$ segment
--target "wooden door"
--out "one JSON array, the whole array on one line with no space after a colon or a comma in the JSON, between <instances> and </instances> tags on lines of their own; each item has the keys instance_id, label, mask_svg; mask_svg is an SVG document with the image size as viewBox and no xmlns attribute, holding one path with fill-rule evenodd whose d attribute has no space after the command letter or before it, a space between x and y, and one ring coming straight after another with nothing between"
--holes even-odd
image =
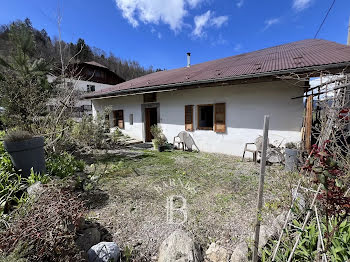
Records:
<instances>
[{"instance_id":1,"label":"wooden door","mask_svg":"<svg viewBox=\"0 0 350 262\"><path fill-rule=\"evenodd\" d=\"M147 142L151 142L153 138L152 134L151 133L151 126L157 124L157 108L146 108L145 111L145 141Z\"/></svg>"}]
</instances>

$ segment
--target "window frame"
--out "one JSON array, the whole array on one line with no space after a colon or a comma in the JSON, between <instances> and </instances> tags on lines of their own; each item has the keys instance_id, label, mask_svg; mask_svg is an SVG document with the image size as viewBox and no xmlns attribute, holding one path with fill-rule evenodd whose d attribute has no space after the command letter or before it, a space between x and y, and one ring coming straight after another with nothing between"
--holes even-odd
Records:
<instances>
[{"instance_id":1,"label":"window frame","mask_svg":"<svg viewBox=\"0 0 350 262\"><path fill-rule=\"evenodd\" d=\"M197 129L200 130L214 130L214 126L215 124L214 119L215 121L214 116L214 109L215 111L214 105L216 104L201 104L197 105ZM201 127L199 126L200 116L200 107L204 107L205 106L211 106L213 109L213 119L212 123L213 121L213 126L211 127Z\"/></svg>"},{"instance_id":2,"label":"window frame","mask_svg":"<svg viewBox=\"0 0 350 262\"><path fill-rule=\"evenodd\" d=\"M120 110L113 110L113 126L116 127L121 128L119 129L124 129L125 127L124 114L124 110L122 109L118 109ZM121 112L121 118L118 118L118 112ZM119 126L119 121L122 121L122 127Z\"/></svg>"}]
</instances>

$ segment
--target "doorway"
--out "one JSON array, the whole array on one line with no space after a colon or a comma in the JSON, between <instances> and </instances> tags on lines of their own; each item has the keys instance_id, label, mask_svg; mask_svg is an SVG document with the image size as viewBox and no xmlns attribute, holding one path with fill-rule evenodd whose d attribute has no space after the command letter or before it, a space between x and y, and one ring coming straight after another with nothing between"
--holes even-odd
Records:
<instances>
[{"instance_id":1,"label":"doorway","mask_svg":"<svg viewBox=\"0 0 350 262\"><path fill-rule=\"evenodd\" d=\"M145 141L147 142L151 142L153 138L152 134L151 133L151 126L156 125L157 125L157 108L155 107L151 107L153 108L145 108Z\"/></svg>"}]
</instances>

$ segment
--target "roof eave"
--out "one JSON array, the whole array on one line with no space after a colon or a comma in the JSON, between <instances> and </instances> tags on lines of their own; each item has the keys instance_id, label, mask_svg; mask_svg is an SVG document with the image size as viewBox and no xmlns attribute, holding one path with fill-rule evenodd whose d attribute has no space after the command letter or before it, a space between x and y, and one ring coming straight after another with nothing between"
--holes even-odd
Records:
<instances>
[{"instance_id":1,"label":"roof eave","mask_svg":"<svg viewBox=\"0 0 350 262\"><path fill-rule=\"evenodd\" d=\"M112 97L125 94L130 94L141 92L157 91L162 89L170 88L168 87L177 88L186 86L197 85L236 80L256 78L270 76L275 76L282 75L288 73L308 73L313 71L317 71L330 70L338 69L350 66L350 62L343 62L341 63L336 63L323 65L298 68L275 71L266 72L262 73L258 73L222 78L215 78L211 79L194 81L173 83L169 84L150 86L131 88L120 90L112 91L107 93L99 94L94 94L83 96L83 99L99 99L103 98Z\"/></svg>"}]
</instances>

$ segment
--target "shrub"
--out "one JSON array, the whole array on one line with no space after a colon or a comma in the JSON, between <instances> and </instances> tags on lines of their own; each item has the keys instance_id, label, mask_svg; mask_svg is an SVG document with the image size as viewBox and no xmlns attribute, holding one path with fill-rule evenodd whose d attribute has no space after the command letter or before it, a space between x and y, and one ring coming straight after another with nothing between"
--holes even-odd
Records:
<instances>
[{"instance_id":1,"label":"shrub","mask_svg":"<svg viewBox=\"0 0 350 262\"><path fill-rule=\"evenodd\" d=\"M290 149L297 149L297 144L293 142L288 142L285 144L285 148Z\"/></svg>"},{"instance_id":2,"label":"shrub","mask_svg":"<svg viewBox=\"0 0 350 262\"><path fill-rule=\"evenodd\" d=\"M84 146L102 147L103 146L104 138L105 138L104 131L104 122L99 119L95 122L91 116L84 116L81 121L74 124L72 132L72 136L73 138L79 145Z\"/></svg>"},{"instance_id":3,"label":"shrub","mask_svg":"<svg viewBox=\"0 0 350 262\"><path fill-rule=\"evenodd\" d=\"M24 201L26 196L24 191L25 189L25 184L21 176L16 173L13 166L10 158L7 152L5 152L1 146L0 149L0 216L7 213L15 206ZM2 146L1 141L0 144Z\"/></svg>"},{"instance_id":4,"label":"shrub","mask_svg":"<svg viewBox=\"0 0 350 262\"><path fill-rule=\"evenodd\" d=\"M155 147L161 146L165 144L166 143L166 139L160 126L156 125L152 125L154 126L151 126L151 131L150 129L152 136L153 134L154 139L152 141Z\"/></svg>"},{"instance_id":5,"label":"shrub","mask_svg":"<svg viewBox=\"0 0 350 262\"><path fill-rule=\"evenodd\" d=\"M32 167L29 177L26 179L25 180L27 183L29 187L37 182L42 182L40 183L45 184L49 182L50 178L47 174L42 174L34 172Z\"/></svg>"},{"instance_id":6,"label":"shrub","mask_svg":"<svg viewBox=\"0 0 350 262\"><path fill-rule=\"evenodd\" d=\"M4 141L8 142L12 142L23 141L31 139L34 136L27 131L19 130L14 130L5 135L4 140Z\"/></svg>"},{"instance_id":7,"label":"shrub","mask_svg":"<svg viewBox=\"0 0 350 262\"><path fill-rule=\"evenodd\" d=\"M57 176L61 178L63 178L74 175L77 171L83 171L85 164L84 162L80 160L76 160L74 156L66 152L65 152L61 154L53 154L50 156L46 162L46 166L48 174L51 176Z\"/></svg>"},{"instance_id":8,"label":"shrub","mask_svg":"<svg viewBox=\"0 0 350 262\"><path fill-rule=\"evenodd\" d=\"M293 257L293 261L314 261L318 253L317 244L319 234L316 220L315 218L306 226ZM342 222L336 232L334 237L329 245L329 249L326 254L328 259L331 261L348 261L350 258L349 249L350 251L350 220L348 219ZM298 232L296 228L294 231L284 235L280 246L276 255L275 261L287 261L295 242L295 233ZM277 240L270 240L264 248L262 252L262 262L272 261L272 256ZM331 228L338 227L338 222L334 217L330 222L329 227ZM324 218L321 222L321 229L325 233L327 221ZM297 227L301 227L303 221L293 220L293 225Z\"/></svg>"},{"instance_id":9,"label":"shrub","mask_svg":"<svg viewBox=\"0 0 350 262\"><path fill-rule=\"evenodd\" d=\"M78 229L80 225L86 210L82 202L77 196L67 189L61 188L54 184L50 184L46 189L42 195L36 201L25 207L26 212L18 213L8 230L0 232L0 248L6 255L10 255L18 245L24 243L28 248L25 255L26 261L84 261L74 241Z\"/></svg>"}]
</instances>

